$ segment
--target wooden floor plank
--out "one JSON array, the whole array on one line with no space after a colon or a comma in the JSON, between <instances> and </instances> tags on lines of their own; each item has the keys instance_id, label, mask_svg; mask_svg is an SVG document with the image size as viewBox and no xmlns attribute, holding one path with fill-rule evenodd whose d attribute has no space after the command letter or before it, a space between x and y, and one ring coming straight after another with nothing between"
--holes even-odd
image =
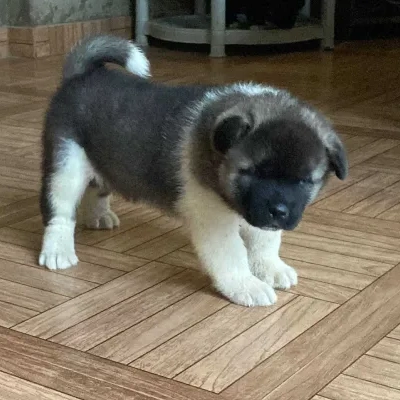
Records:
<instances>
[{"instance_id":1,"label":"wooden floor plank","mask_svg":"<svg viewBox=\"0 0 400 400\"><path fill-rule=\"evenodd\" d=\"M352 243L330 237L324 237L301 232L293 232L289 235L285 235L282 242L294 245L326 251L335 254L340 254L347 255L358 258L387 263L388 264L395 265L400 262L400 251L392 251L374 246L366 245L360 243L356 246ZM373 274L372 270L367 272Z\"/></svg>"},{"instance_id":2,"label":"wooden floor plank","mask_svg":"<svg viewBox=\"0 0 400 400\"><path fill-rule=\"evenodd\" d=\"M211 391L219 393L283 347L327 315L337 307L335 305L312 299L300 297L295 299L229 342L177 376L176 380Z\"/></svg>"},{"instance_id":3,"label":"wooden floor plank","mask_svg":"<svg viewBox=\"0 0 400 400\"><path fill-rule=\"evenodd\" d=\"M9 226L12 228L29 232L42 234L44 231L42 221L42 217L40 214L31 217L24 220L11 225Z\"/></svg>"},{"instance_id":4,"label":"wooden floor plank","mask_svg":"<svg viewBox=\"0 0 400 400\"><path fill-rule=\"evenodd\" d=\"M400 391L365 381L342 375L333 381L328 387L321 391L321 395L331 400L400 400Z\"/></svg>"},{"instance_id":5,"label":"wooden floor plank","mask_svg":"<svg viewBox=\"0 0 400 400\"><path fill-rule=\"evenodd\" d=\"M42 290L2 279L0 279L0 301L9 303L38 312L43 312L49 309L65 302L70 299L68 297Z\"/></svg>"},{"instance_id":6,"label":"wooden floor plank","mask_svg":"<svg viewBox=\"0 0 400 400\"><path fill-rule=\"evenodd\" d=\"M310 208L306 211L305 220L314 223L341 228L345 228L363 233L368 233L380 235L384 238L387 237L398 239L400 239L400 222L385 221L374 218L371 218L337 212L315 208Z\"/></svg>"},{"instance_id":7,"label":"wooden floor plank","mask_svg":"<svg viewBox=\"0 0 400 400\"><path fill-rule=\"evenodd\" d=\"M371 196L364 199L343 211L347 213L361 215L369 217L376 217L384 213L388 210L395 206L399 203L398 195L399 189L399 182Z\"/></svg>"},{"instance_id":8,"label":"wooden floor plank","mask_svg":"<svg viewBox=\"0 0 400 400\"><path fill-rule=\"evenodd\" d=\"M123 400L127 399L146 400L218 400L216 396L211 393L181 384L100 358L17 332L0 328L0 371L67 394L86 400L107 400L114 399Z\"/></svg>"},{"instance_id":9,"label":"wooden floor plank","mask_svg":"<svg viewBox=\"0 0 400 400\"><path fill-rule=\"evenodd\" d=\"M150 317L156 313L206 286L209 282L208 278L201 276L197 273L192 271L185 271L180 274L175 275L159 284L104 311L97 314L51 338L52 341L84 351L86 351L94 347L136 324Z\"/></svg>"},{"instance_id":10,"label":"wooden floor plank","mask_svg":"<svg viewBox=\"0 0 400 400\"><path fill-rule=\"evenodd\" d=\"M393 331L388 334L388 337L394 338L395 339L400 340L400 324L398 327L393 330Z\"/></svg>"},{"instance_id":11,"label":"wooden floor plank","mask_svg":"<svg viewBox=\"0 0 400 400\"><path fill-rule=\"evenodd\" d=\"M137 368L171 378L177 375L233 338L273 312L295 297L287 293L281 293L278 304L272 307L264 307L247 309L236 305L229 305L201 322L130 364Z\"/></svg>"},{"instance_id":12,"label":"wooden floor plank","mask_svg":"<svg viewBox=\"0 0 400 400\"><path fill-rule=\"evenodd\" d=\"M330 283L342 287L359 290L363 289L374 281L376 277L359 273L326 266L308 262L301 261L284 257L285 261L296 269L300 277L328 284ZM303 252L308 252L308 249L304 248ZM284 250L282 254L285 254Z\"/></svg>"},{"instance_id":13,"label":"wooden floor plank","mask_svg":"<svg viewBox=\"0 0 400 400\"><path fill-rule=\"evenodd\" d=\"M0 227L16 223L33 216L39 214L39 209L38 198L35 196L4 206L0 207ZM7 184L8 180L0 174L0 180L3 184ZM9 182L11 187L16 187L17 189L21 186L19 184L13 185L13 182ZM38 186L36 182L32 182L32 187L37 188ZM26 186L25 185L21 185L25 190ZM27 189L30 190L31 186Z\"/></svg>"},{"instance_id":14,"label":"wooden floor plank","mask_svg":"<svg viewBox=\"0 0 400 400\"><path fill-rule=\"evenodd\" d=\"M198 258L192 253L182 250L178 250L168 254L165 256L160 258L159 261L164 262L168 264L182 266L180 267L186 268L195 269L199 270L201 267Z\"/></svg>"},{"instance_id":15,"label":"wooden floor plank","mask_svg":"<svg viewBox=\"0 0 400 400\"><path fill-rule=\"evenodd\" d=\"M24 323L18 325L13 329L26 333L44 338L48 338L53 336L118 303L144 290L181 271L179 268L170 266L153 263L127 274L85 294L70 300L67 304L56 307L31 319Z\"/></svg>"},{"instance_id":16,"label":"wooden floor plank","mask_svg":"<svg viewBox=\"0 0 400 400\"><path fill-rule=\"evenodd\" d=\"M364 356L343 373L346 375L365 380L385 386L400 390L400 364L370 356Z\"/></svg>"},{"instance_id":17,"label":"wooden floor plank","mask_svg":"<svg viewBox=\"0 0 400 400\"><path fill-rule=\"evenodd\" d=\"M331 284L308 279L300 278L298 284L290 289L290 292L296 294L317 299L338 304L342 304L358 293L357 290L346 287Z\"/></svg>"},{"instance_id":18,"label":"wooden floor plank","mask_svg":"<svg viewBox=\"0 0 400 400\"><path fill-rule=\"evenodd\" d=\"M397 159L391 157L387 157L384 152L381 154L376 156L366 161L363 165L366 170L372 172L378 172L394 174L400 175L400 167Z\"/></svg>"},{"instance_id":19,"label":"wooden floor plank","mask_svg":"<svg viewBox=\"0 0 400 400\"><path fill-rule=\"evenodd\" d=\"M390 361L400 364L400 342L399 340L387 337L383 339L374 347L366 354L379 358Z\"/></svg>"},{"instance_id":20,"label":"wooden floor plank","mask_svg":"<svg viewBox=\"0 0 400 400\"><path fill-rule=\"evenodd\" d=\"M144 243L161 236L180 227L182 223L167 217L163 216L129 230L115 237L108 239L96 244L96 247L119 252L125 252L134 248Z\"/></svg>"},{"instance_id":21,"label":"wooden floor plank","mask_svg":"<svg viewBox=\"0 0 400 400\"><path fill-rule=\"evenodd\" d=\"M365 161L394 147L398 145L398 141L389 139L380 139L352 152L349 156L350 158L350 165L352 166L357 165Z\"/></svg>"},{"instance_id":22,"label":"wooden floor plank","mask_svg":"<svg viewBox=\"0 0 400 400\"><path fill-rule=\"evenodd\" d=\"M0 197L5 200L9 201L10 203L26 199L31 197L35 197L36 193L33 191L24 190L11 187L8 187L4 185L0 185L0 193L1 193ZM15 137L13 137L12 140L15 141ZM3 131L2 135L3 137L4 133ZM24 141L25 139L25 134L24 136Z\"/></svg>"},{"instance_id":23,"label":"wooden floor plank","mask_svg":"<svg viewBox=\"0 0 400 400\"><path fill-rule=\"evenodd\" d=\"M195 325L229 304L228 301L217 295L211 290L202 290L184 299L114 337L96 347L89 352L124 364L128 364L159 346Z\"/></svg>"},{"instance_id":24,"label":"wooden floor plank","mask_svg":"<svg viewBox=\"0 0 400 400\"><path fill-rule=\"evenodd\" d=\"M57 274L45 269L36 268L0 259L0 279L4 279L10 281L22 284L54 293L69 297L74 297L86 292L98 286L97 284Z\"/></svg>"},{"instance_id":25,"label":"wooden floor plank","mask_svg":"<svg viewBox=\"0 0 400 400\"><path fill-rule=\"evenodd\" d=\"M342 211L352 206L361 200L376 193L399 180L399 176L395 175L380 173L376 173L373 175L355 184L350 187L328 197L320 201L316 200L315 206L319 208L335 211Z\"/></svg>"},{"instance_id":26,"label":"wooden floor plank","mask_svg":"<svg viewBox=\"0 0 400 400\"><path fill-rule=\"evenodd\" d=\"M284 258L292 259L309 263L321 265L338 269L376 277L380 276L391 269L394 264L390 264L379 261L374 261L357 257L335 253L328 251L295 245L287 243L283 243L281 253Z\"/></svg>"},{"instance_id":27,"label":"wooden floor plank","mask_svg":"<svg viewBox=\"0 0 400 400\"><path fill-rule=\"evenodd\" d=\"M0 326L7 327L11 327L34 316L38 314L38 312L33 310L18 306L13 304L0 301Z\"/></svg>"},{"instance_id":28,"label":"wooden floor plank","mask_svg":"<svg viewBox=\"0 0 400 400\"><path fill-rule=\"evenodd\" d=\"M393 252L399 252L399 240L398 238L380 234L370 233L363 229L364 230L349 229L342 226L335 226L312 222L308 222L308 217L306 221L302 221L299 227L298 231L326 238L341 240L358 246L359 244L367 246L376 247L389 250ZM333 223L334 218L333 214L331 220ZM369 221L377 221L372 219Z\"/></svg>"},{"instance_id":29,"label":"wooden floor plank","mask_svg":"<svg viewBox=\"0 0 400 400\"><path fill-rule=\"evenodd\" d=\"M24 399L47 400L78 400L78 398L74 397L58 392L16 377L0 372L0 391L3 400L19 400Z\"/></svg>"},{"instance_id":30,"label":"wooden floor plank","mask_svg":"<svg viewBox=\"0 0 400 400\"><path fill-rule=\"evenodd\" d=\"M376 172L360 167L355 166L350 169L350 173L348 177L345 181L333 180L329 180L324 188L322 189L320 194L313 204L315 205L316 203L333 195L349 187L372 176Z\"/></svg>"},{"instance_id":31,"label":"wooden floor plank","mask_svg":"<svg viewBox=\"0 0 400 400\"><path fill-rule=\"evenodd\" d=\"M155 260L183 247L189 243L189 239L186 233L184 228L179 228L169 232L159 237L149 241L141 245L137 246L133 249L126 253L129 254L146 259Z\"/></svg>"},{"instance_id":32,"label":"wooden floor plank","mask_svg":"<svg viewBox=\"0 0 400 400\"><path fill-rule=\"evenodd\" d=\"M268 400L307 400L318 392L328 383L374 345L400 322L400 287L398 283L400 276L400 266L397 266L353 298L267 360L258 366L223 392L225 397L230 399L251 400L263 399ZM265 382L261 387L258 382ZM293 357L296 353L295 362Z\"/></svg>"},{"instance_id":33,"label":"wooden floor plank","mask_svg":"<svg viewBox=\"0 0 400 400\"><path fill-rule=\"evenodd\" d=\"M361 148L376 141L377 139L373 137L369 136L357 136L347 135L342 132L341 131L341 136L342 140L345 145L348 152L352 152L353 151Z\"/></svg>"},{"instance_id":34,"label":"wooden floor plank","mask_svg":"<svg viewBox=\"0 0 400 400\"><path fill-rule=\"evenodd\" d=\"M327 400L327 399L326 397L322 397L322 396L317 395L315 396L310 400Z\"/></svg>"},{"instance_id":35,"label":"wooden floor plank","mask_svg":"<svg viewBox=\"0 0 400 400\"><path fill-rule=\"evenodd\" d=\"M395 221L399 222L400 220L399 215L400 209L400 205L398 204L397 204L383 212L377 216L380 219L391 221Z\"/></svg>"}]
</instances>

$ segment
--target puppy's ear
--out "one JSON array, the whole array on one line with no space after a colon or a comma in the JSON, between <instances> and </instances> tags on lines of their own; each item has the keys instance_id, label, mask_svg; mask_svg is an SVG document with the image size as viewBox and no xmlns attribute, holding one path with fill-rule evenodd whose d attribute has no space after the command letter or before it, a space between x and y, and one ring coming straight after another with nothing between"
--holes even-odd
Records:
<instances>
[{"instance_id":1,"label":"puppy's ear","mask_svg":"<svg viewBox=\"0 0 400 400\"><path fill-rule=\"evenodd\" d=\"M242 116L235 115L226 117L217 123L211 135L211 141L213 149L219 153L224 154L234 145L243 138L245 137L250 130L250 123L245 120Z\"/></svg>"},{"instance_id":2,"label":"puppy's ear","mask_svg":"<svg viewBox=\"0 0 400 400\"><path fill-rule=\"evenodd\" d=\"M331 132L327 139L327 144L326 144L328 156L332 169L340 180L344 180L348 175L348 163L346 151L343 144L338 136L335 132Z\"/></svg>"}]
</instances>

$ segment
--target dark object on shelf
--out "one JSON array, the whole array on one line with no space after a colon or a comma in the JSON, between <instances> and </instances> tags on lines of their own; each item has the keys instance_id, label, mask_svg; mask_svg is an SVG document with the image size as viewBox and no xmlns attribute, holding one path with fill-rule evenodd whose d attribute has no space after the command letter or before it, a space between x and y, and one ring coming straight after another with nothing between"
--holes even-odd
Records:
<instances>
[{"instance_id":1,"label":"dark object on shelf","mask_svg":"<svg viewBox=\"0 0 400 400\"><path fill-rule=\"evenodd\" d=\"M345 40L355 38L370 38L380 36L386 36L400 31L400 0L336 0L335 37L340 40Z\"/></svg>"},{"instance_id":2,"label":"dark object on shelf","mask_svg":"<svg viewBox=\"0 0 400 400\"><path fill-rule=\"evenodd\" d=\"M294 26L300 10L305 6L305 0L232 0L227 1L226 10L226 19L227 27L234 23L238 23L244 28L254 25L264 25L266 21L271 22L281 29L290 29Z\"/></svg>"}]
</instances>

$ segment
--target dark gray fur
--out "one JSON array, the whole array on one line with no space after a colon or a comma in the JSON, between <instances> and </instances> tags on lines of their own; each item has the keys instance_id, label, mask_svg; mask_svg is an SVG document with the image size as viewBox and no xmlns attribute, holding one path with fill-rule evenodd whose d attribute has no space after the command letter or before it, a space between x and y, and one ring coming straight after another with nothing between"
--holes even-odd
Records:
<instances>
[{"instance_id":1,"label":"dark gray fur","mask_svg":"<svg viewBox=\"0 0 400 400\"><path fill-rule=\"evenodd\" d=\"M64 81L52 100L47 115L43 138L44 146L42 208L45 224L52 215L48 205L48 176L55 169L60 142L69 138L83 147L92 165L109 187L130 200L146 202L172 213L186 190L181 176L182 162L182 142L188 153L190 170L198 183L216 192L234 209L254 225L258 227L291 229L298 223L305 207L312 199L315 187L321 188L331 170L342 180L347 174L347 162L342 144L326 120L306 105L300 103L286 92L248 95L236 90L206 86L165 86L122 71L107 69L103 63L111 61L125 66L128 48L126 41L105 37L101 48L91 46L91 40L86 41L68 57L64 70ZM271 220L272 210L284 202L293 217L284 221ZM322 182L311 182L311 175L315 168L324 168ZM206 95L218 89L222 92L210 101ZM315 114L315 119L303 115L305 108Z\"/></svg>"},{"instance_id":2,"label":"dark gray fur","mask_svg":"<svg viewBox=\"0 0 400 400\"><path fill-rule=\"evenodd\" d=\"M198 86L172 87L151 83L145 79L117 70L110 70L102 66L95 68L87 62L88 67L84 74L76 74L71 71L73 78L64 81L52 100L46 118L43 138L44 148L44 179L43 190L46 191L46 177L54 170L55 154L62 140L71 138L83 147L94 167L111 187L128 199L134 201L146 201L171 213L182 186L177 175L181 165L176 152L183 126L187 121L188 107L203 96L207 88ZM43 209L46 222L51 216L48 206L44 205ZM43 194L44 203L47 204L45 192Z\"/></svg>"}]
</instances>

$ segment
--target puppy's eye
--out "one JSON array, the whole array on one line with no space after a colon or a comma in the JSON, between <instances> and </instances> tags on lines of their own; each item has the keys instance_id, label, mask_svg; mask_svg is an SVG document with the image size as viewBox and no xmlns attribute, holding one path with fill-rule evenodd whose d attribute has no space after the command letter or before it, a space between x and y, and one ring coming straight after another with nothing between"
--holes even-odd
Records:
<instances>
[{"instance_id":1,"label":"puppy's eye","mask_svg":"<svg viewBox=\"0 0 400 400\"><path fill-rule=\"evenodd\" d=\"M249 167L245 168L239 168L238 172L240 173L238 174L245 175L252 175L256 172L255 171L254 167Z\"/></svg>"}]
</instances>

